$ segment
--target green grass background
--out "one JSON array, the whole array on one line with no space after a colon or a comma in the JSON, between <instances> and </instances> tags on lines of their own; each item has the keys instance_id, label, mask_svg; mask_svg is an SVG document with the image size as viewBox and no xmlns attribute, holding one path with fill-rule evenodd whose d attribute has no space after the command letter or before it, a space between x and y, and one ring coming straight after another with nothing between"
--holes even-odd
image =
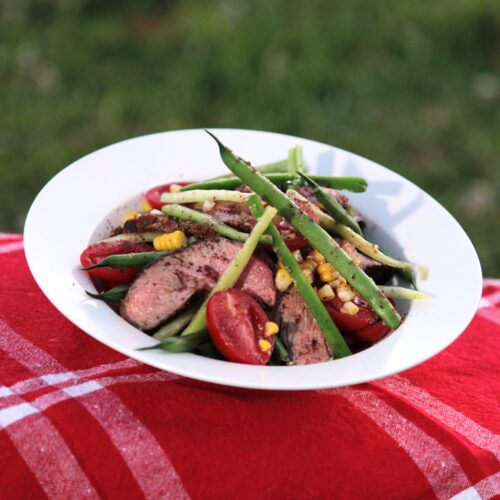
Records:
<instances>
[{"instance_id":1,"label":"green grass background","mask_svg":"<svg viewBox=\"0 0 500 500\"><path fill-rule=\"evenodd\" d=\"M485 275L500 277L499 219L500 215L500 1L496 0L385 0L313 1L277 0L174 1L60 0L56 1L0 0L0 231L21 231L30 202L45 183L64 166L97 148L130 137L158 131L209 126L261 129L289 133L330 143L373 159L411 179L442 203L463 225L479 252Z\"/></svg>"}]
</instances>

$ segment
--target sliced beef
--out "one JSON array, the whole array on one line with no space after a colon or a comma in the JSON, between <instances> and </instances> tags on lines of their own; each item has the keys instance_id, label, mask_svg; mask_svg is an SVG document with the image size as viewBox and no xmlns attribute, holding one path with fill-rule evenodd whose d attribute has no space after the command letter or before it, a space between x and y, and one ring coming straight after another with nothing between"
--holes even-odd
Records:
<instances>
[{"instance_id":1,"label":"sliced beef","mask_svg":"<svg viewBox=\"0 0 500 500\"><path fill-rule=\"evenodd\" d=\"M133 283L121 305L121 315L128 321L142 330L152 330L185 307L192 298L200 294L206 294L214 287L223 272L241 248L241 244L220 237L216 237L194 243L182 250L164 257L144 270ZM276 294L272 271L260 258L252 257L236 286L271 308L275 304Z\"/></svg>"},{"instance_id":2,"label":"sliced beef","mask_svg":"<svg viewBox=\"0 0 500 500\"><path fill-rule=\"evenodd\" d=\"M178 230L182 230L189 236L194 236L200 238L207 238L215 235L213 230L204 225L192 222L180 221L162 214L144 214L127 221L120 227L115 230L114 234L131 233L157 232L168 233Z\"/></svg>"},{"instance_id":3,"label":"sliced beef","mask_svg":"<svg viewBox=\"0 0 500 500\"><path fill-rule=\"evenodd\" d=\"M218 220L235 228L246 231L251 231L256 222L255 218L251 215L248 205L244 203L226 202L216 202L208 209L203 209L204 212L212 216Z\"/></svg>"},{"instance_id":4,"label":"sliced beef","mask_svg":"<svg viewBox=\"0 0 500 500\"><path fill-rule=\"evenodd\" d=\"M277 309L277 318L281 318L280 332L279 335L287 347L291 360L295 364L310 364L322 362L332 359L332 355L321 331L308 309L296 287L292 287L281 296Z\"/></svg>"},{"instance_id":5,"label":"sliced beef","mask_svg":"<svg viewBox=\"0 0 500 500\"><path fill-rule=\"evenodd\" d=\"M336 198L339 203L346 209L350 207L349 198L345 195L333 189L329 188L322 188L327 192ZM301 195L308 199L311 203L318 204L317 200L313 192L313 188L306 186L301 186L296 189Z\"/></svg>"},{"instance_id":6,"label":"sliced beef","mask_svg":"<svg viewBox=\"0 0 500 500\"><path fill-rule=\"evenodd\" d=\"M339 244L342 248L353 260L357 264L377 283L385 283L391 276L393 271L390 267L375 260L361 253L351 244L343 240L338 240Z\"/></svg>"}]
</instances>

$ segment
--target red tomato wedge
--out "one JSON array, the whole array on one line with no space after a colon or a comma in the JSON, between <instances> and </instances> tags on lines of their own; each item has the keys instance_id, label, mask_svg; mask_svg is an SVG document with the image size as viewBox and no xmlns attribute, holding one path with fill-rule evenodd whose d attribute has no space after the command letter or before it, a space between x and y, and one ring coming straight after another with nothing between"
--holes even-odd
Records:
<instances>
[{"instance_id":1,"label":"red tomato wedge","mask_svg":"<svg viewBox=\"0 0 500 500\"><path fill-rule=\"evenodd\" d=\"M153 208L160 209L164 204L160 201L161 195L165 192L170 192L170 187L175 184L175 185L184 186L191 184L190 182L176 182L157 186L153 188L146 192L145 196L147 200Z\"/></svg>"},{"instance_id":2,"label":"red tomato wedge","mask_svg":"<svg viewBox=\"0 0 500 500\"><path fill-rule=\"evenodd\" d=\"M264 328L268 318L261 306L249 295L237 289L232 288L217 292L209 299L207 306L207 323L210 336L213 342L222 355L227 359L234 362L258 365L264 365L269 361L274 345L274 336L264 337ZM259 344L260 340L268 342L269 348L264 350Z\"/></svg>"},{"instance_id":3,"label":"red tomato wedge","mask_svg":"<svg viewBox=\"0 0 500 500\"><path fill-rule=\"evenodd\" d=\"M366 302L358 295L353 300L355 304L359 307L359 311L354 315L347 314L341 311L343 303L338 297L328 300L325 304L327 310L337 326L342 332L354 339L366 342L373 342L380 339L390 331L389 327L379 319L377 315L371 310Z\"/></svg>"},{"instance_id":4,"label":"red tomato wedge","mask_svg":"<svg viewBox=\"0 0 500 500\"><path fill-rule=\"evenodd\" d=\"M102 242L91 245L84 250L80 256L80 260L82 267L90 266L99 263L106 257L112 255L145 252L152 251L151 245L144 243L121 241L114 241L110 242ZM141 269L140 267L120 268L103 267L88 270L87 272L92 276L104 280L110 285L115 285L127 283L131 281Z\"/></svg>"}]
</instances>

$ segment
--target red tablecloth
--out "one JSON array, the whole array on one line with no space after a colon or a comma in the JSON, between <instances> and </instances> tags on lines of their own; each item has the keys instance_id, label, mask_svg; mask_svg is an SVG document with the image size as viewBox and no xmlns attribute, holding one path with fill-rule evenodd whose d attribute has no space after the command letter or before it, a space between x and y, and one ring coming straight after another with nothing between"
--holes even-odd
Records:
<instances>
[{"instance_id":1,"label":"red tablecloth","mask_svg":"<svg viewBox=\"0 0 500 500\"><path fill-rule=\"evenodd\" d=\"M112 351L81 332L52 307L35 284L25 262L21 236L0 234L0 498L9 498L205 498L451 498L490 498L500 492L499 379L500 281L485 280L483 297L478 313L463 335L450 348L413 370L372 383L341 389L286 393L234 389L194 381L146 366Z\"/></svg>"}]
</instances>

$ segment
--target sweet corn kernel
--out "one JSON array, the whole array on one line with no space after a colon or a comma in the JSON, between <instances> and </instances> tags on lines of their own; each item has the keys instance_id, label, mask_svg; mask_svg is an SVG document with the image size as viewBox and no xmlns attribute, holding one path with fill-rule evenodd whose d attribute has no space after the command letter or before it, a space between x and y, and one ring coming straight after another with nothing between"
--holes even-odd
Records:
<instances>
[{"instance_id":1,"label":"sweet corn kernel","mask_svg":"<svg viewBox=\"0 0 500 500\"><path fill-rule=\"evenodd\" d=\"M334 270L333 266L329 263L323 263L318 266L317 270L319 274L326 272L333 273L334 271Z\"/></svg>"},{"instance_id":2,"label":"sweet corn kernel","mask_svg":"<svg viewBox=\"0 0 500 500\"><path fill-rule=\"evenodd\" d=\"M307 258L313 259L315 261L319 264L325 263L326 261L325 257L319 252L317 250L313 250L308 256Z\"/></svg>"},{"instance_id":3,"label":"sweet corn kernel","mask_svg":"<svg viewBox=\"0 0 500 500\"><path fill-rule=\"evenodd\" d=\"M307 259L307 260L301 263L300 266L302 270L308 269L312 271L313 271L317 268L317 264L314 260L310 259Z\"/></svg>"},{"instance_id":4,"label":"sweet corn kernel","mask_svg":"<svg viewBox=\"0 0 500 500\"><path fill-rule=\"evenodd\" d=\"M341 306L340 311L343 313L350 315L356 315L359 310L359 308L355 303L351 301L347 301Z\"/></svg>"},{"instance_id":5,"label":"sweet corn kernel","mask_svg":"<svg viewBox=\"0 0 500 500\"><path fill-rule=\"evenodd\" d=\"M312 283L314 280L313 271L310 269L303 269L302 271L306 278L309 282L310 283Z\"/></svg>"},{"instance_id":6,"label":"sweet corn kernel","mask_svg":"<svg viewBox=\"0 0 500 500\"><path fill-rule=\"evenodd\" d=\"M264 336L269 337L278 333L279 332L279 328L277 324L269 321L265 323L264 328Z\"/></svg>"},{"instance_id":7,"label":"sweet corn kernel","mask_svg":"<svg viewBox=\"0 0 500 500\"><path fill-rule=\"evenodd\" d=\"M337 278L334 279L328 283L333 289L336 289L341 283L341 281Z\"/></svg>"},{"instance_id":8,"label":"sweet corn kernel","mask_svg":"<svg viewBox=\"0 0 500 500\"><path fill-rule=\"evenodd\" d=\"M151 212L152 209L153 211L153 207L148 200L144 200L142 207L144 212Z\"/></svg>"},{"instance_id":9,"label":"sweet corn kernel","mask_svg":"<svg viewBox=\"0 0 500 500\"><path fill-rule=\"evenodd\" d=\"M356 293L349 285L345 284L340 284L337 288L337 294L340 299L344 302L347 302L353 300L356 295Z\"/></svg>"},{"instance_id":10,"label":"sweet corn kernel","mask_svg":"<svg viewBox=\"0 0 500 500\"><path fill-rule=\"evenodd\" d=\"M177 184L171 184L170 188L169 189L171 193L177 193L181 191L182 186L181 186Z\"/></svg>"},{"instance_id":11,"label":"sweet corn kernel","mask_svg":"<svg viewBox=\"0 0 500 500\"><path fill-rule=\"evenodd\" d=\"M270 342L266 340L262 339L261 338L258 342L258 344L260 348L263 352L265 352L271 349L272 346Z\"/></svg>"},{"instance_id":12,"label":"sweet corn kernel","mask_svg":"<svg viewBox=\"0 0 500 500\"><path fill-rule=\"evenodd\" d=\"M277 289L281 292L285 291L289 288L292 283L292 279L287 270L283 268L281 268L276 272L275 279L275 285Z\"/></svg>"},{"instance_id":13,"label":"sweet corn kernel","mask_svg":"<svg viewBox=\"0 0 500 500\"><path fill-rule=\"evenodd\" d=\"M123 219L124 223L125 222L129 220L133 219L140 215L139 212L135 211L130 211L126 213Z\"/></svg>"},{"instance_id":14,"label":"sweet corn kernel","mask_svg":"<svg viewBox=\"0 0 500 500\"><path fill-rule=\"evenodd\" d=\"M320 299L323 300L327 300L331 299L335 297L335 294L332 288L329 284L325 284L324 286L319 289L317 293Z\"/></svg>"},{"instance_id":15,"label":"sweet corn kernel","mask_svg":"<svg viewBox=\"0 0 500 500\"><path fill-rule=\"evenodd\" d=\"M154 238L153 243L154 248L158 251L162 251L175 250L187 244L187 238L183 231L178 230L171 233L166 233L161 235Z\"/></svg>"}]
</instances>

